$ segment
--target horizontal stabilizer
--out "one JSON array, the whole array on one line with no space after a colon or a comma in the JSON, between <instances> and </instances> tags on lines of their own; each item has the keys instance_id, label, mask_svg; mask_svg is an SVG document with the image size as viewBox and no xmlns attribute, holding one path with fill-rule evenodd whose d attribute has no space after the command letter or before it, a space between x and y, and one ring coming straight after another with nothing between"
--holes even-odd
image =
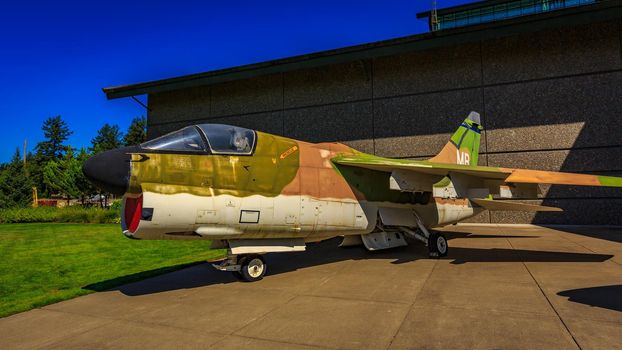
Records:
<instances>
[{"instance_id":1,"label":"horizontal stabilizer","mask_svg":"<svg viewBox=\"0 0 622 350\"><path fill-rule=\"evenodd\" d=\"M493 211L513 211L536 212L559 212L563 211L561 208L529 204L511 201L496 200L482 199L468 199L472 202L485 209Z\"/></svg>"},{"instance_id":2,"label":"horizontal stabilizer","mask_svg":"<svg viewBox=\"0 0 622 350\"><path fill-rule=\"evenodd\" d=\"M560 172L520 169L514 169L512 173L505 181L509 183L539 183L550 184L569 185L592 186L622 187L622 178L618 177L605 176L586 174L564 173Z\"/></svg>"},{"instance_id":3,"label":"horizontal stabilizer","mask_svg":"<svg viewBox=\"0 0 622 350\"><path fill-rule=\"evenodd\" d=\"M440 176L447 176L451 173L458 173L484 179L501 180L507 183L511 183L567 185L589 186L622 187L622 177L604 176L599 175L567 173L548 171L491 167L485 166L439 163L428 161L401 159L391 159L361 153L350 155L342 155L332 158L332 162L336 164L364 168L391 173L398 169L427 175Z\"/></svg>"}]
</instances>

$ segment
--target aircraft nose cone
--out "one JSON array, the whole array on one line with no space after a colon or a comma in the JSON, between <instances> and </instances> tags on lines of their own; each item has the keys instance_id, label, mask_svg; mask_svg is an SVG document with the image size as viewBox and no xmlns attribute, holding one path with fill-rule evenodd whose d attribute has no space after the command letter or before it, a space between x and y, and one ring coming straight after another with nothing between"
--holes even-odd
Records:
<instances>
[{"instance_id":1,"label":"aircraft nose cone","mask_svg":"<svg viewBox=\"0 0 622 350\"><path fill-rule=\"evenodd\" d=\"M137 152L138 146L132 146L130 147L125 147L103 152L93 156L84 163L82 170L85 175L94 185L103 190L116 195L123 195L126 191L129 184L131 152Z\"/></svg>"}]
</instances>

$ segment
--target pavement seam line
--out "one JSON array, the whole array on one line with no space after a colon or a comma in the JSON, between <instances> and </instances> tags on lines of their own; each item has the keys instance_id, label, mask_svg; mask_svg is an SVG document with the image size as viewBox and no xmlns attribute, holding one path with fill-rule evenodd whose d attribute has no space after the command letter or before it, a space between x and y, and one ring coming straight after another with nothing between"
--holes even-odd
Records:
<instances>
[{"instance_id":1,"label":"pavement seam line","mask_svg":"<svg viewBox=\"0 0 622 350\"><path fill-rule=\"evenodd\" d=\"M293 300L300 295L292 293L292 296L284 303L276 305L275 307L267 311L263 314L259 316L255 319L251 321L239 328L229 333L228 335L241 336L240 334L237 334L237 332L241 331L248 327L254 322L260 321L261 320L271 313L287 305Z\"/></svg>"},{"instance_id":2,"label":"pavement seam line","mask_svg":"<svg viewBox=\"0 0 622 350\"><path fill-rule=\"evenodd\" d=\"M425 287L429 280L431 275L438 265L439 259L435 259L435 262L432 268L428 274L419 291L413 300L403 318L399 326L396 331L391 338L390 342L389 343L385 349L389 349L392 345L397 335L402 328L406 319L407 319L409 313L412 311L419 296Z\"/></svg>"},{"instance_id":3,"label":"pavement seam line","mask_svg":"<svg viewBox=\"0 0 622 350\"><path fill-rule=\"evenodd\" d=\"M341 300L359 302L371 303L382 304L386 304L404 306L412 306L412 303L397 302L393 301L375 300L359 298L354 297L354 298L335 296L320 295L310 294L300 294L297 296L301 296L315 298L321 298Z\"/></svg>"},{"instance_id":4,"label":"pavement seam line","mask_svg":"<svg viewBox=\"0 0 622 350\"><path fill-rule=\"evenodd\" d=\"M110 320L117 321L121 321L125 319L121 318L117 318L112 316L108 316L98 315L87 313L83 313L71 311L62 310L47 308L43 308L38 310L52 311L55 312L68 314L72 315L89 317L94 318Z\"/></svg>"},{"instance_id":5,"label":"pavement seam line","mask_svg":"<svg viewBox=\"0 0 622 350\"><path fill-rule=\"evenodd\" d=\"M109 321L87 329L81 332L69 334L49 343L41 345L36 347L38 349L42 349L49 348L67 339L87 333L96 329L101 328L115 322L115 319L108 319L104 318L103 320ZM79 314L71 313L55 310L44 310L47 311L51 311L59 313L63 313L81 316L85 317L89 317L97 319L97 317L87 316ZM38 308L34 310L42 310L44 309Z\"/></svg>"},{"instance_id":6,"label":"pavement seam line","mask_svg":"<svg viewBox=\"0 0 622 350\"><path fill-rule=\"evenodd\" d=\"M557 318L553 315L549 315L531 311L520 311L514 310L493 308L487 307L478 307L460 306L448 304L438 303L432 307L446 308L458 310L469 311L485 310L485 311L498 313L510 315L519 317L522 316L526 316L549 317L553 319ZM420 309L425 308L429 308L429 306L414 306L411 308L418 308Z\"/></svg>"},{"instance_id":7,"label":"pavement seam line","mask_svg":"<svg viewBox=\"0 0 622 350\"><path fill-rule=\"evenodd\" d=\"M582 350L582 348L577 340L561 316L555 308L553 304L544 291L539 283L526 264L519 251L514 248L509 238L506 239L511 247L516 253L520 258L522 265L523 265L546 300L551 308L554 312L566 331L567 331L573 341L579 350Z\"/></svg>"},{"instance_id":8,"label":"pavement seam line","mask_svg":"<svg viewBox=\"0 0 622 350\"><path fill-rule=\"evenodd\" d=\"M224 338L230 335L212 331L205 332L197 329L172 326L167 324L153 323L140 320L116 319L104 318L110 322L108 322L76 334L71 334L70 337L78 336L115 323L124 323L122 322L131 323L135 323L143 326L148 328L149 327L155 326L174 329L178 331L194 333L203 334L209 334L217 336ZM54 342L37 348L39 349L46 349L66 339L66 337ZM82 315L80 314L60 311L58 312L76 315ZM217 343L220 339L216 341L213 343Z\"/></svg>"},{"instance_id":9,"label":"pavement seam line","mask_svg":"<svg viewBox=\"0 0 622 350\"><path fill-rule=\"evenodd\" d=\"M279 340L280 341L265 338L261 338L243 335L229 334L216 342L209 346L209 348L213 348L215 346L220 342L224 340L228 337L237 337L250 339L269 342L276 343L295 345L307 347L311 347L319 349L323 349L340 350L340 348L332 347L327 347L309 344L291 342L287 341L283 341Z\"/></svg>"},{"instance_id":10,"label":"pavement seam line","mask_svg":"<svg viewBox=\"0 0 622 350\"><path fill-rule=\"evenodd\" d=\"M91 317L97 318L114 320L121 321L132 320L128 318L117 317L106 315L99 315L91 313L84 313L72 311L63 310L52 308L48 308L57 304L50 304L37 309L46 310L59 312L76 315ZM135 316L142 315L155 310L160 310L166 307L171 304L168 304L160 307L156 307L153 309L148 309L141 311L137 312L133 312L132 315ZM72 301L83 296L80 296L75 298L66 300L67 301ZM87 295L96 295L94 293ZM99 291L95 293L100 293Z\"/></svg>"},{"instance_id":11,"label":"pavement seam line","mask_svg":"<svg viewBox=\"0 0 622 350\"><path fill-rule=\"evenodd\" d=\"M120 321L138 321L140 320L130 318L110 316L108 315L99 315L91 313L85 313L49 308L48 307L56 304L50 304L38 309L45 310L54 311L68 314L84 316L96 318L106 319ZM160 307L156 307L137 312L133 311L131 316L137 316L145 314L156 310L160 310L165 308L172 304L167 304ZM161 324L139 321L146 324L155 324L159 325ZM67 300L68 301L76 299L82 297L82 296L76 298ZM97 292L89 295L96 295L96 293L100 293L102 292ZM178 327L180 329L190 329L186 328ZM179 301L175 302L179 304Z\"/></svg>"},{"instance_id":12,"label":"pavement seam line","mask_svg":"<svg viewBox=\"0 0 622 350\"><path fill-rule=\"evenodd\" d=\"M73 315L95 318L106 320L110 320L106 324L114 323L115 321L120 322L124 322L135 323L147 326L153 326L168 327L174 329L185 331L199 331L195 328L190 328L175 326L168 324L156 322L152 322L146 321L140 319L126 318L115 318L108 316L96 316L78 313L60 310L46 309L47 311L51 311ZM229 334L212 331L211 330L206 332L224 336Z\"/></svg>"},{"instance_id":13,"label":"pavement seam line","mask_svg":"<svg viewBox=\"0 0 622 350\"><path fill-rule=\"evenodd\" d=\"M486 308L468 307L464 307L453 305L441 304L437 304L433 306L413 306L413 309L425 309L434 308L449 309L465 311L482 310L492 313L513 316L511 317L516 317L535 316L539 318L549 318L552 320L558 319L555 315L547 314L535 314L532 312L526 312L507 310L496 309Z\"/></svg>"}]
</instances>

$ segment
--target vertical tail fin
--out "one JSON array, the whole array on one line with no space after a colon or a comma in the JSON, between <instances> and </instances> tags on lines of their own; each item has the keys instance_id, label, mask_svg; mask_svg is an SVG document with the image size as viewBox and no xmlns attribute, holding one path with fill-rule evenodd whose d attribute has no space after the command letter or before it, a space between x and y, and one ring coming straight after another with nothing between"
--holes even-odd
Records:
<instances>
[{"instance_id":1,"label":"vertical tail fin","mask_svg":"<svg viewBox=\"0 0 622 350\"><path fill-rule=\"evenodd\" d=\"M476 112L471 112L441 151L434 157L430 159L431 162L470 165L477 165L480 143L480 134L483 129L480 123L480 115Z\"/></svg>"}]
</instances>

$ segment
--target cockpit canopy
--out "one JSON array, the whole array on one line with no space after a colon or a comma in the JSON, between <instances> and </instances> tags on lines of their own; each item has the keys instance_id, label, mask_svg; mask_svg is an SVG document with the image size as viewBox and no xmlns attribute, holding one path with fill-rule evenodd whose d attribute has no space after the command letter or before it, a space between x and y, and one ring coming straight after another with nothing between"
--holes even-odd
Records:
<instances>
[{"instance_id":1,"label":"cockpit canopy","mask_svg":"<svg viewBox=\"0 0 622 350\"><path fill-rule=\"evenodd\" d=\"M222 124L202 124L197 126L206 136L211 152L215 154L244 154L248 155L252 153L255 144L256 134L253 130Z\"/></svg>"},{"instance_id":2,"label":"cockpit canopy","mask_svg":"<svg viewBox=\"0 0 622 350\"><path fill-rule=\"evenodd\" d=\"M204 152L206 149L204 142L196 127L190 126L179 130L178 130L141 144L141 147L146 149L166 151L189 152Z\"/></svg>"},{"instance_id":3,"label":"cockpit canopy","mask_svg":"<svg viewBox=\"0 0 622 350\"><path fill-rule=\"evenodd\" d=\"M233 126L221 124L202 124L194 126L190 126L177 131L172 132L150 141L144 143L140 146L146 149L162 151L185 152L208 152L214 154L249 155L253 152L256 140L256 135L255 131L249 129ZM203 141L206 140L207 144Z\"/></svg>"}]
</instances>

